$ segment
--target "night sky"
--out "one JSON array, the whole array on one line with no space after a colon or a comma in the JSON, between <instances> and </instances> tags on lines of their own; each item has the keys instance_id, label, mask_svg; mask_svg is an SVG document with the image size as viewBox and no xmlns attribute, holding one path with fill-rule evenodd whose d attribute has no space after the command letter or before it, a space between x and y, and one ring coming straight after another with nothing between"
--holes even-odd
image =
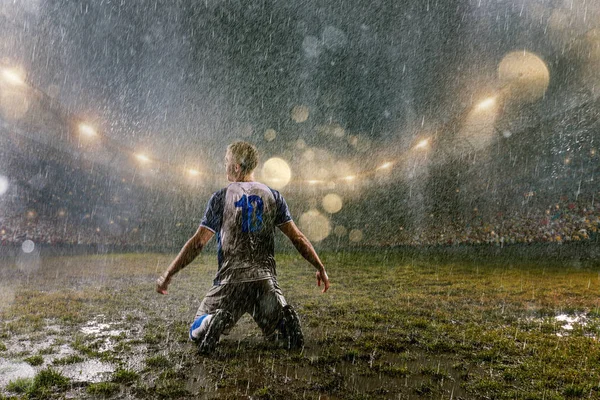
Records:
<instances>
[{"instance_id":1,"label":"night sky","mask_svg":"<svg viewBox=\"0 0 600 400\"><path fill-rule=\"evenodd\" d=\"M578 83L567 72L578 68L579 61L570 56L568 66L562 59L578 38L598 23L600 5L566 1L353 1L335 2L219 1L31 1L3 2L0 8L0 39L3 62L19 64L27 70L30 81L54 95L73 112L92 117L107 135L131 145L143 144L160 156L169 158L173 149L221 156L223 141L244 137L274 153L302 138L308 143L344 152L347 146L318 137L318 125L336 123L349 134L363 135L380 147L391 141L413 137L419 128L439 125L497 87L496 68L503 56L510 51L525 50L538 54L551 68L553 86L539 106L545 109L564 87ZM309 107L309 120L300 126L289 117L295 104ZM264 143L263 132L270 127L279 133L274 143Z\"/></svg>"}]
</instances>

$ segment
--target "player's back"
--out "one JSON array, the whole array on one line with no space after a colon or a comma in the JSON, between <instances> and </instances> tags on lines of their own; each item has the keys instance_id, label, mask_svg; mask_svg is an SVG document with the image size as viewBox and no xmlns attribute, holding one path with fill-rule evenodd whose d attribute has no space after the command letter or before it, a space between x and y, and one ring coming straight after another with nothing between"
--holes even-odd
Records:
<instances>
[{"instance_id":1,"label":"player's back","mask_svg":"<svg viewBox=\"0 0 600 400\"><path fill-rule=\"evenodd\" d=\"M218 244L219 268L215 281L219 283L252 281L276 277L274 254L274 231L276 226L291 220L286 203L278 192L259 182L234 182L224 189L216 193L211 200L212 206L216 206L216 213L221 215L219 227L216 226ZM214 200L215 196L219 199Z\"/></svg>"}]
</instances>

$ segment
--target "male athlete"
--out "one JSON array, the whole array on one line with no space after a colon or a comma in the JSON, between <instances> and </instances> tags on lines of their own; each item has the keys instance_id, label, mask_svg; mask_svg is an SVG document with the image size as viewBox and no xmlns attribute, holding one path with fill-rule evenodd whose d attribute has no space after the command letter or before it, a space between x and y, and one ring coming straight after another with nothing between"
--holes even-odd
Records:
<instances>
[{"instance_id":1,"label":"male athlete","mask_svg":"<svg viewBox=\"0 0 600 400\"><path fill-rule=\"evenodd\" d=\"M167 294L167 289L173 275L193 261L216 232L218 244L218 270L212 286L200 305L190 329L190 338L198 344L200 352L207 354L213 352L221 335L228 332L244 313L250 313L267 339L274 339L279 335L285 342L288 349L302 348L304 341L298 317L294 309L288 305L276 280L276 266L274 256L274 235L276 226L289 238L301 255L317 269L316 276L318 286L324 285L322 292L326 292L330 285L325 269L311 243L293 222L286 203L280 193L254 180L253 172L258 163L258 153L254 146L245 142L236 142L228 146L225 159L227 178L232 183L212 195L198 230L187 242L166 271L158 278L156 289L158 293Z\"/></svg>"}]
</instances>

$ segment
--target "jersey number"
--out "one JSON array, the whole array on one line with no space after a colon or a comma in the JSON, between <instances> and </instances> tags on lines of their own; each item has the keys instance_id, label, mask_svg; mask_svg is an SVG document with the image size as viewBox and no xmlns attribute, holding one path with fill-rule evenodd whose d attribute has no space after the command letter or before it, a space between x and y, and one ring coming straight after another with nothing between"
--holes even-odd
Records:
<instances>
[{"instance_id":1,"label":"jersey number","mask_svg":"<svg viewBox=\"0 0 600 400\"><path fill-rule=\"evenodd\" d=\"M264 209L262 198L256 195L248 196L244 194L239 201L235 202L235 206L242 208L242 232L255 232L261 229L263 224L263 207Z\"/></svg>"}]
</instances>

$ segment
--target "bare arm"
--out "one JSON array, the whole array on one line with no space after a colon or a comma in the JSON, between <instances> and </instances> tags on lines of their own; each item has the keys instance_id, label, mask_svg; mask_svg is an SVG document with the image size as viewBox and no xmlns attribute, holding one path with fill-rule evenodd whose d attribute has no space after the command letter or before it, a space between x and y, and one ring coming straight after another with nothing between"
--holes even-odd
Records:
<instances>
[{"instance_id":1,"label":"bare arm","mask_svg":"<svg viewBox=\"0 0 600 400\"><path fill-rule=\"evenodd\" d=\"M316 275L317 281L317 285L320 286L322 281L324 285L323 292L328 290L330 285L328 277L324 267L319 257L308 239L298 228L293 221L291 221L280 226L279 227L282 232L287 236L301 255L317 269Z\"/></svg>"},{"instance_id":2,"label":"bare arm","mask_svg":"<svg viewBox=\"0 0 600 400\"><path fill-rule=\"evenodd\" d=\"M167 294L167 289L172 277L178 272L192 262L200 253L205 245L212 237L214 233L205 227L201 226L192 237L188 240L179 253L167 269L157 280L156 292L163 294Z\"/></svg>"}]
</instances>

